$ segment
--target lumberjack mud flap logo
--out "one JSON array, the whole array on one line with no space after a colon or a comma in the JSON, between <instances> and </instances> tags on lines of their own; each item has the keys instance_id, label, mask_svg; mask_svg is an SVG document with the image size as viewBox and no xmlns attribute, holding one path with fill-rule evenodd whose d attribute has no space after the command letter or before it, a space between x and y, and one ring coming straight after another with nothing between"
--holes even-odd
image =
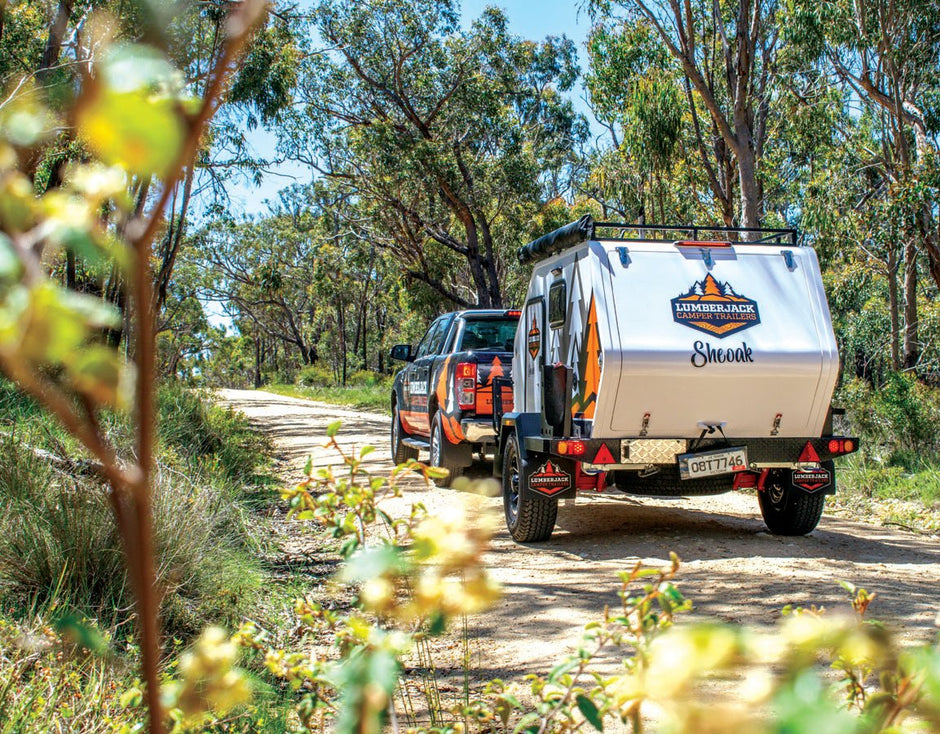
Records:
<instances>
[{"instance_id":1,"label":"lumberjack mud flap logo","mask_svg":"<svg viewBox=\"0 0 940 734\"><path fill-rule=\"evenodd\" d=\"M570 488L572 479L571 475L560 468L549 459L535 472L529 476L528 484L530 489L549 496L553 495Z\"/></svg>"},{"instance_id":2,"label":"lumberjack mud flap logo","mask_svg":"<svg viewBox=\"0 0 940 734\"><path fill-rule=\"evenodd\" d=\"M532 359L535 360L540 352L541 346L541 333L539 329L535 318L533 316L532 324L530 329L527 334L527 343L528 351Z\"/></svg>"},{"instance_id":3,"label":"lumberjack mud flap logo","mask_svg":"<svg viewBox=\"0 0 940 734\"><path fill-rule=\"evenodd\" d=\"M824 468L795 469L792 474L792 484L808 492L815 492L830 486L832 479L830 471ZM820 462L819 455L808 441L799 458L799 462Z\"/></svg>"},{"instance_id":4,"label":"lumberjack mud flap logo","mask_svg":"<svg viewBox=\"0 0 940 734\"><path fill-rule=\"evenodd\" d=\"M700 331L722 338L759 324L760 320L757 302L737 294L728 283L720 283L709 273L704 280L694 283L688 292L671 300L674 321Z\"/></svg>"}]
</instances>

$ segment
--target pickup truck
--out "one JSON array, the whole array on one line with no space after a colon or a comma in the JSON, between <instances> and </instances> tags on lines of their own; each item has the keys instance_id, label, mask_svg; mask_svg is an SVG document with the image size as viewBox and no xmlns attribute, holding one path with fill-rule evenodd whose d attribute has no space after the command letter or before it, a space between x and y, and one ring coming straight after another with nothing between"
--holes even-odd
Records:
<instances>
[{"instance_id":1,"label":"pickup truck","mask_svg":"<svg viewBox=\"0 0 940 734\"><path fill-rule=\"evenodd\" d=\"M449 470L449 477L436 480L442 486L451 482L473 463L473 456L493 451L497 435L493 418L494 380L510 375L514 344L520 312L513 310L466 310L443 314L434 321L416 347L403 344L392 348L391 357L407 364L396 376L391 396L391 453L396 464L417 458L419 450L428 450L430 465ZM512 410L511 388L498 389L499 413Z\"/></svg>"}]
</instances>

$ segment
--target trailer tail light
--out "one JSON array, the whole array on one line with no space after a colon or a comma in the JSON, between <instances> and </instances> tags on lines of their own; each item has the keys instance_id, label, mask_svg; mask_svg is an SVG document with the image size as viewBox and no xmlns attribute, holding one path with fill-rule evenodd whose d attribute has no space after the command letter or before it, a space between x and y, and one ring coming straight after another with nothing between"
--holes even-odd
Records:
<instances>
[{"instance_id":1,"label":"trailer tail light","mask_svg":"<svg viewBox=\"0 0 940 734\"><path fill-rule=\"evenodd\" d=\"M455 378L455 392L459 409L474 409L476 404L477 365L474 363L459 363L456 365Z\"/></svg>"},{"instance_id":2,"label":"trailer tail light","mask_svg":"<svg viewBox=\"0 0 940 734\"><path fill-rule=\"evenodd\" d=\"M584 454L586 450L586 444L582 441L559 441L557 445L557 451L560 455L573 456L580 456Z\"/></svg>"},{"instance_id":3,"label":"trailer tail light","mask_svg":"<svg viewBox=\"0 0 940 734\"><path fill-rule=\"evenodd\" d=\"M521 310L509 310L505 311L504 315L508 317L521 317Z\"/></svg>"},{"instance_id":4,"label":"trailer tail light","mask_svg":"<svg viewBox=\"0 0 940 734\"><path fill-rule=\"evenodd\" d=\"M851 439L831 439L828 443L828 449L831 454L836 455L842 455L852 453L856 448L855 442Z\"/></svg>"}]
</instances>

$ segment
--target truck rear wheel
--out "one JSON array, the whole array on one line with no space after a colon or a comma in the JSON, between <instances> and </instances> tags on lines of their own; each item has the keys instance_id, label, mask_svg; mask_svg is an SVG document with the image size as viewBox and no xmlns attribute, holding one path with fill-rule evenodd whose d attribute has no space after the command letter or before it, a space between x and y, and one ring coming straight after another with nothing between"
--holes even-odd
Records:
<instances>
[{"instance_id":1,"label":"truck rear wheel","mask_svg":"<svg viewBox=\"0 0 940 734\"><path fill-rule=\"evenodd\" d=\"M429 450L430 455L429 462L432 467L445 469L449 472L447 478L433 478L434 483L439 487L447 487L452 486L452 482L463 473L463 467L455 464L450 457L446 445L447 439L443 431L443 419L440 409L435 414L431 427L430 443Z\"/></svg>"},{"instance_id":2,"label":"truck rear wheel","mask_svg":"<svg viewBox=\"0 0 940 734\"><path fill-rule=\"evenodd\" d=\"M511 433L507 441L503 458L502 481L503 501L507 527L513 540L520 543L545 541L550 538L555 525L557 514L557 499L536 496L523 486L525 462L520 455L517 436Z\"/></svg>"},{"instance_id":3,"label":"truck rear wheel","mask_svg":"<svg viewBox=\"0 0 940 734\"><path fill-rule=\"evenodd\" d=\"M416 448L406 445L402 441L404 434L397 402L393 408L393 412L391 426L391 451L393 462L396 465L404 463L411 459L417 459L418 451Z\"/></svg>"},{"instance_id":4,"label":"truck rear wheel","mask_svg":"<svg viewBox=\"0 0 940 734\"><path fill-rule=\"evenodd\" d=\"M776 535L793 536L806 535L816 528L823 512L826 495L818 494L808 494L792 488L790 481L791 470L775 469L770 472L764 484L764 490L758 493L760 509L766 525L771 533ZM825 462L823 466L829 470L834 481L834 470L832 462Z\"/></svg>"}]
</instances>

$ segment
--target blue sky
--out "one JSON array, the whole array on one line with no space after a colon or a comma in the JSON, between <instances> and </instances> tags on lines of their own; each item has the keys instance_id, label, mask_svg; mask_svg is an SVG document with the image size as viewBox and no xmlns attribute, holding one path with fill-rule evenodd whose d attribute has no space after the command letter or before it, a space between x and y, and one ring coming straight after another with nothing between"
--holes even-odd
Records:
<instances>
[{"instance_id":1,"label":"blue sky","mask_svg":"<svg viewBox=\"0 0 940 734\"><path fill-rule=\"evenodd\" d=\"M514 34L531 39L541 39L549 35L558 36L564 35L577 43L583 72L587 66L584 45L590 25L586 12L579 12L575 2L558 2L530 0L465 0L460 4L465 25L479 16L485 7L493 5L504 10L509 20L510 29ZM278 191L294 181L305 183L310 181L309 172L296 165L285 165L278 171L278 175L267 175L259 188L243 181L229 185L233 213L255 214L267 212L266 200L275 200ZM248 138L259 155L266 157L273 156L276 141L273 135L259 130L251 133ZM586 106L577 99L584 94L579 85L572 92L577 109L587 114Z\"/></svg>"}]
</instances>

